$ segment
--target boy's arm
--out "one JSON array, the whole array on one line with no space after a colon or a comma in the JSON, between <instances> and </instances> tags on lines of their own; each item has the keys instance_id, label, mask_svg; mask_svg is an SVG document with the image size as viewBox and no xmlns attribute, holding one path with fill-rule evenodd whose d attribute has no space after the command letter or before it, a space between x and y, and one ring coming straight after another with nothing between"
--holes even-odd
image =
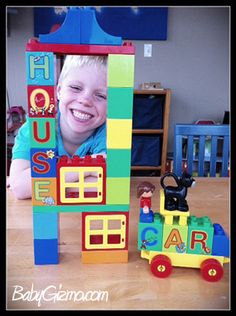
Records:
<instances>
[{"instance_id":1,"label":"boy's arm","mask_svg":"<svg viewBox=\"0 0 236 316\"><path fill-rule=\"evenodd\" d=\"M23 159L14 159L11 164L10 170L9 181L10 188L13 192L16 198L19 199L27 199L32 197L31 171L30 165L30 161ZM78 175L75 173L69 173L66 177L66 181L69 182L77 182L78 180ZM97 181L97 177L95 174L91 173L92 174L85 174L86 182L95 182ZM93 191L93 189L87 188L86 191Z\"/></svg>"},{"instance_id":2,"label":"boy's arm","mask_svg":"<svg viewBox=\"0 0 236 316\"><path fill-rule=\"evenodd\" d=\"M23 159L14 159L11 164L10 171L9 180L10 188L13 192L16 198L19 199L23 199L32 198L31 174L30 161Z\"/></svg>"}]
</instances>

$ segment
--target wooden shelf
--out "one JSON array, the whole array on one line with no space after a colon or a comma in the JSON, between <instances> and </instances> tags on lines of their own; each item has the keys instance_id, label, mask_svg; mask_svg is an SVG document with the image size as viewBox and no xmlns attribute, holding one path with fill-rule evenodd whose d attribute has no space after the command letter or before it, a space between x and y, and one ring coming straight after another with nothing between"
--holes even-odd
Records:
<instances>
[{"instance_id":1,"label":"wooden shelf","mask_svg":"<svg viewBox=\"0 0 236 316\"><path fill-rule=\"evenodd\" d=\"M148 94L146 95L155 94L159 94L163 95L167 94L168 91L170 91L170 89L165 89L161 90L134 90L134 94Z\"/></svg>"},{"instance_id":2,"label":"wooden shelf","mask_svg":"<svg viewBox=\"0 0 236 316\"><path fill-rule=\"evenodd\" d=\"M137 166L135 165L131 166L131 170L149 170L151 171L156 170L160 170L160 175L164 174L166 169L167 147L168 141L169 119L170 108L171 96L171 89L165 89L161 90L134 90L134 95L147 95L147 97L151 95L164 95L165 99L163 107L162 128L160 129L133 129L132 132L133 135L137 134L152 135L150 134L156 135L160 135L162 143L161 154L161 162L160 166Z\"/></svg>"},{"instance_id":3,"label":"wooden shelf","mask_svg":"<svg viewBox=\"0 0 236 316\"><path fill-rule=\"evenodd\" d=\"M161 134L163 133L163 129L133 129L132 132L134 134Z\"/></svg>"},{"instance_id":4,"label":"wooden shelf","mask_svg":"<svg viewBox=\"0 0 236 316\"><path fill-rule=\"evenodd\" d=\"M131 170L161 170L161 166L131 166Z\"/></svg>"}]
</instances>

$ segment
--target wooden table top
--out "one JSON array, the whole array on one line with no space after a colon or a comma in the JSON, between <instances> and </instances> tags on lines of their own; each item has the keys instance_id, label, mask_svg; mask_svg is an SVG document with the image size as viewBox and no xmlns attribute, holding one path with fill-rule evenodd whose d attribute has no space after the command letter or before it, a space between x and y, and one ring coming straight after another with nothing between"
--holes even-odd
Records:
<instances>
[{"instance_id":1,"label":"wooden table top","mask_svg":"<svg viewBox=\"0 0 236 316\"><path fill-rule=\"evenodd\" d=\"M137 249L139 206L139 201L136 197L136 188L141 181L148 180L157 186L152 199L152 208L155 212L159 211L159 200L160 178L144 178L132 177L131 183L130 221L129 230L129 262L120 264L81 264L81 213L60 213L60 265L35 266L33 262L33 244L31 200L16 200L9 189L7 189L7 309L62 310L180 310L230 309L231 305L230 298L230 264L224 264L224 277L218 283L210 283L201 278L199 269L184 268L174 267L171 275L165 279L155 278L151 273L148 261L140 257L140 253ZM209 216L213 223L220 223L228 234L230 234L229 185L229 178L196 178L196 187L189 189L187 198L191 215L202 216ZM78 296L68 296L73 290ZM105 292L104 296L97 294Z\"/></svg>"}]
</instances>

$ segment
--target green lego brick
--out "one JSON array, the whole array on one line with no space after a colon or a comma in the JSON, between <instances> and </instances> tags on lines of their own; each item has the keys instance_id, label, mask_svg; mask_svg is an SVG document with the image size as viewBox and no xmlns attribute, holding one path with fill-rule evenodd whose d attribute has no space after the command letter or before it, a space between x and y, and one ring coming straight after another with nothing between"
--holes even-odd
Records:
<instances>
[{"instance_id":1,"label":"green lego brick","mask_svg":"<svg viewBox=\"0 0 236 316\"><path fill-rule=\"evenodd\" d=\"M130 177L131 165L131 150L129 149L107 149L107 177Z\"/></svg>"},{"instance_id":2,"label":"green lego brick","mask_svg":"<svg viewBox=\"0 0 236 316\"><path fill-rule=\"evenodd\" d=\"M116 54L112 55L108 55L108 86L109 88L114 87L133 87L134 85L134 55L125 55Z\"/></svg>"},{"instance_id":3,"label":"green lego brick","mask_svg":"<svg viewBox=\"0 0 236 316\"><path fill-rule=\"evenodd\" d=\"M164 220L163 216L159 213L154 213L154 222L150 223L147 223L139 222L138 229L138 249L141 250L148 250L161 251L162 249L163 228L163 224Z\"/></svg>"},{"instance_id":4,"label":"green lego brick","mask_svg":"<svg viewBox=\"0 0 236 316\"><path fill-rule=\"evenodd\" d=\"M107 117L113 119L132 119L133 107L133 88L108 88L108 112Z\"/></svg>"},{"instance_id":5,"label":"green lego brick","mask_svg":"<svg viewBox=\"0 0 236 316\"><path fill-rule=\"evenodd\" d=\"M52 148L56 147L56 143L55 118L29 118L30 132L30 144L31 148Z\"/></svg>"},{"instance_id":6,"label":"green lego brick","mask_svg":"<svg viewBox=\"0 0 236 316\"><path fill-rule=\"evenodd\" d=\"M62 213L65 212L69 213L70 212L79 212L77 213L86 212L128 212L130 207L130 205L112 205L99 205L95 204L97 205L67 205L47 206L33 206L33 212L42 213L40 212L45 212L49 213L54 212Z\"/></svg>"},{"instance_id":7,"label":"green lego brick","mask_svg":"<svg viewBox=\"0 0 236 316\"><path fill-rule=\"evenodd\" d=\"M188 219L188 238L187 253L198 254L211 254L212 252L213 237L214 233L214 228L209 217L207 216L197 218L196 216L190 216Z\"/></svg>"},{"instance_id":8,"label":"green lego brick","mask_svg":"<svg viewBox=\"0 0 236 316\"><path fill-rule=\"evenodd\" d=\"M178 217L174 217L172 225L168 224L164 224L163 231L163 240L162 251L164 252L185 253L186 253L187 247L188 230L188 226L179 225L179 219Z\"/></svg>"},{"instance_id":9,"label":"green lego brick","mask_svg":"<svg viewBox=\"0 0 236 316\"><path fill-rule=\"evenodd\" d=\"M33 206L33 213L58 213L59 211L58 206L54 205L49 205L51 206L46 205L44 206Z\"/></svg>"},{"instance_id":10,"label":"green lego brick","mask_svg":"<svg viewBox=\"0 0 236 316\"><path fill-rule=\"evenodd\" d=\"M106 199L106 203L109 204L129 204L130 202L130 179L129 177L119 178L108 178L107 176L107 182Z\"/></svg>"}]
</instances>

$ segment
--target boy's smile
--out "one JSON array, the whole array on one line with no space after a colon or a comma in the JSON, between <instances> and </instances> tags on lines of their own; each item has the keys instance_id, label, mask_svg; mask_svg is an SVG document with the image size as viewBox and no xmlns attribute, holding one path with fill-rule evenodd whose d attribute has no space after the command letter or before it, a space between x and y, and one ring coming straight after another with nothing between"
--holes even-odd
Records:
<instances>
[{"instance_id":1,"label":"boy's smile","mask_svg":"<svg viewBox=\"0 0 236 316\"><path fill-rule=\"evenodd\" d=\"M76 117L74 118L80 122L85 122L90 120L90 119L94 116L89 113L81 111L74 109L71 110L73 116Z\"/></svg>"}]
</instances>

